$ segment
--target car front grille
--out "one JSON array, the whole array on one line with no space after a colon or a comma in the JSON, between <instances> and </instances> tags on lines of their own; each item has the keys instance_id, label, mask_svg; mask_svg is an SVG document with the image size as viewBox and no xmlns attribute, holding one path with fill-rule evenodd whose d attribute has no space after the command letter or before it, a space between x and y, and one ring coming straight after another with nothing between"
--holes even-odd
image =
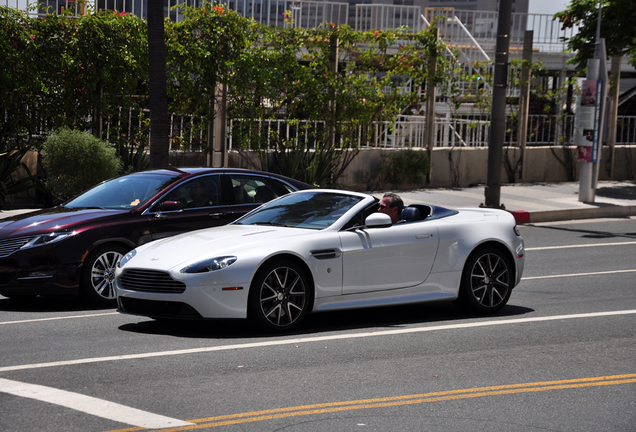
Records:
<instances>
[{"instance_id":1,"label":"car front grille","mask_svg":"<svg viewBox=\"0 0 636 432\"><path fill-rule=\"evenodd\" d=\"M0 240L0 258L9 256L37 236L29 236L27 237L22 237Z\"/></svg>"},{"instance_id":2,"label":"car front grille","mask_svg":"<svg viewBox=\"0 0 636 432\"><path fill-rule=\"evenodd\" d=\"M122 288L127 290L148 292L161 293L183 293L187 286L182 282L172 279L168 273L161 271L133 269L125 269L118 279L118 283Z\"/></svg>"}]
</instances>

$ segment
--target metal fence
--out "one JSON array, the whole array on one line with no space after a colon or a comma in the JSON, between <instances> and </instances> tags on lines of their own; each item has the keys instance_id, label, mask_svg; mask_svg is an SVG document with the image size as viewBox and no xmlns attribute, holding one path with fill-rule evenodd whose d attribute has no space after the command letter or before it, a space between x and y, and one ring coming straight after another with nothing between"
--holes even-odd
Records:
<instances>
[{"instance_id":1,"label":"metal fence","mask_svg":"<svg viewBox=\"0 0 636 432\"><path fill-rule=\"evenodd\" d=\"M315 28L325 23L344 24L361 31L393 29L403 27L417 32L433 22L440 28L442 38L450 43L467 45L466 31L480 45L491 50L495 45L498 11L473 11L448 8L422 8L415 6L371 3L356 4L354 9L348 2L338 2L313 0L228 0L214 2L222 5L260 23L277 27L293 24L301 28ZM32 15L41 16L49 12L59 13L65 11L79 15L91 10L114 10L133 14L146 19L148 0L0 0L1 5L27 11ZM512 13L510 46L512 51L522 47L525 30L534 30L534 49L561 52L564 48L564 40L572 37L576 32L577 28L562 30L560 23L547 14ZM201 0L164 0L165 16L177 21L183 20L183 6L200 7L205 3ZM285 21L285 12L291 12L291 21Z\"/></svg>"},{"instance_id":2,"label":"metal fence","mask_svg":"<svg viewBox=\"0 0 636 432\"><path fill-rule=\"evenodd\" d=\"M382 121L362 126L350 127L347 135L339 135L340 142L344 142L343 137L348 139L360 148L388 148L425 147L425 118L421 116L399 116L395 122ZM228 148L233 149L240 147L244 132L245 125L249 124L254 136L260 137L260 148L274 149L277 142L302 143L311 147L307 138L324 131L327 125L323 122L295 121L291 122L279 119L269 120L257 120L233 119L228 122ZM490 121L483 117L463 118L437 117L435 121L435 147L487 147L490 139ZM530 115L528 123L527 146L538 146L573 145L574 121L573 116ZM636 145L636 116L619 116L617 128L617 145ZM508 117L505 145L515 147L518 143L518 121Z\"/></svg>"}]
</instances>

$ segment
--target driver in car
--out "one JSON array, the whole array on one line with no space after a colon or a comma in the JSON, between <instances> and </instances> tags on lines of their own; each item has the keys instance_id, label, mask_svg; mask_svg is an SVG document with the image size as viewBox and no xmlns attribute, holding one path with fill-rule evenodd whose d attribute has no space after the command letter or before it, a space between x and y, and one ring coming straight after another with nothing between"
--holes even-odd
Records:
<instances>
[{"instance_id":1,"label":"driver in car","mask_svg":"<svg viewBox=\"0 0 636 432\"><path fill-rule=\"evenodd\" d=\"M400 219L401 214L404 207L403 201L400 196L394 193L386 193L383 197L379 205L378 211L382 213L386 214L390 216L393 224L396 224Z\"/></svg>"}]
</instances>

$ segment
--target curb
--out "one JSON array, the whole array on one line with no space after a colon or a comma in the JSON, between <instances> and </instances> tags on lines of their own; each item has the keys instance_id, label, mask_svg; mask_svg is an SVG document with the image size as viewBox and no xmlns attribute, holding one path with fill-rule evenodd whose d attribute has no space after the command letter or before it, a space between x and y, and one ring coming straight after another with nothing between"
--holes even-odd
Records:
<instances>
[{"instance_id":1,"label":"curb","mask_svg":"<svg viewBox=\"0 0 636 432\"><path fill-rule=\"evenodd\" d=\"M628 206L608 206L591 208L577 209L554 210L546 211L513 211L509 212L514 216L517 224L521 224L575 220L605 218L626 218L632 216L636 216L636 205Z\"/></svg>"}]
</instances>

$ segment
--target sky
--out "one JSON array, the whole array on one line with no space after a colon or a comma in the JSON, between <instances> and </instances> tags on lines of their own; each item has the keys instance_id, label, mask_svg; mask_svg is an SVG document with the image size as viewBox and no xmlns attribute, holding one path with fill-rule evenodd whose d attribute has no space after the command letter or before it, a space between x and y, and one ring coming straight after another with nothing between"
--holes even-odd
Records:
<instances>
[{"instance_id":1,"label":"sky","mask_svg":"<svg viewBox=\"0 0 636 432\"><path fill-rule=\"evenodd\" d=\"M529 7L528 12L538 14L553 14L560 11L565 10L570 1L568 0L529 0Z\"/></svg>"}]
</instances>

